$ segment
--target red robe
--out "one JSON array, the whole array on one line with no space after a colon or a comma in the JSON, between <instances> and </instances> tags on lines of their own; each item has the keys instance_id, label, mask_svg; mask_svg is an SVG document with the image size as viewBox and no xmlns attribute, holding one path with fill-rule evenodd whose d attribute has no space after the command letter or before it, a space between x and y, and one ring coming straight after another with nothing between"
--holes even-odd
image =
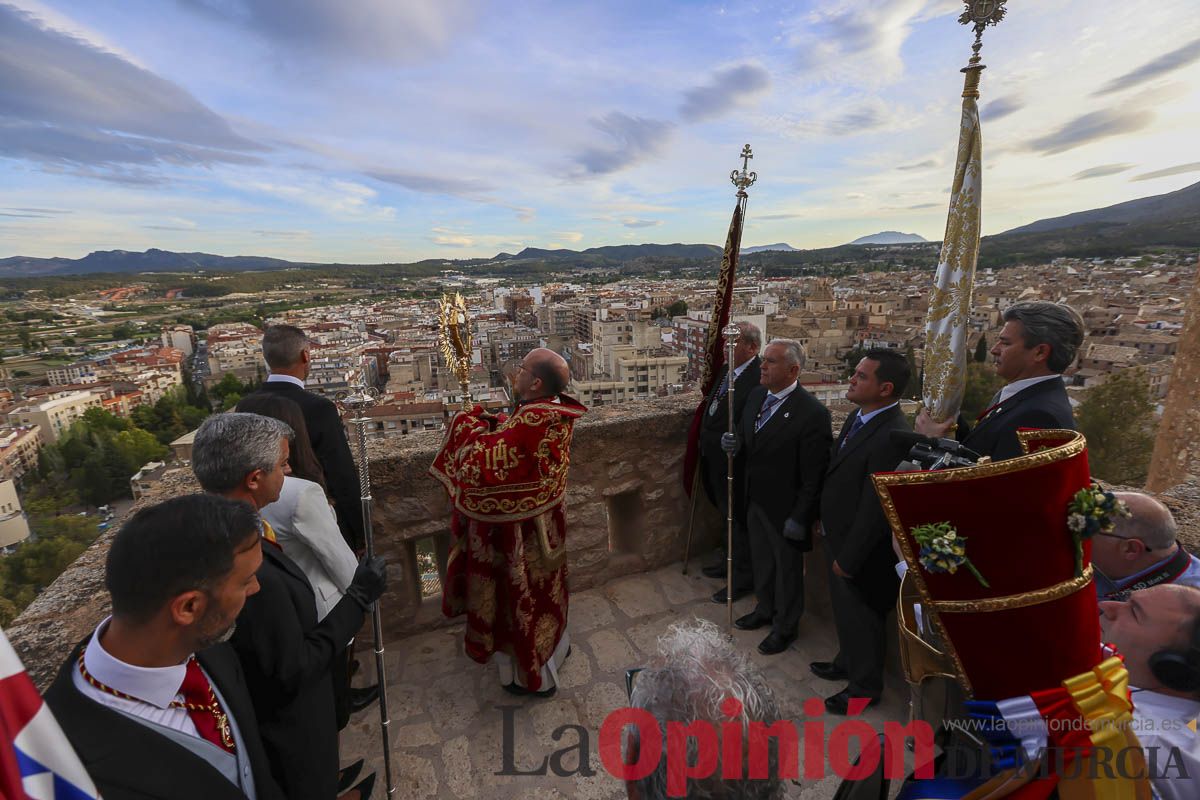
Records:
<instances>
[{"instance_id":1,"label":"red robe","mask_svg":"<svg viewBox=\"0 0 1200 800\"><path fill-rule=\"evenodd\" d=\"M557 401L542 399L520 405L511 417L502 416L489 423L479 406L454 418L430 472L444 484L453 503L451 540L442 610L449 617L467 614L465 651L474 660L485 664L497 650L512 657L526 687L536 692L542 688L541 671L551 657L565 629L568 606L564 498L574 420L587 411L585 407L564 394Z\"/></svg>"}]
</instances>

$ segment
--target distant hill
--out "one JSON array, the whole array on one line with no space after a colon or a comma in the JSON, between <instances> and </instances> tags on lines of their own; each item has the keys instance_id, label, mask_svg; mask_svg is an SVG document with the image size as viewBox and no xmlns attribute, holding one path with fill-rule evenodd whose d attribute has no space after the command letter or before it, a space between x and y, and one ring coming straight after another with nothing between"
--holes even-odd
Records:
<instances>
[{"instance_id":1,"label":"distant hill","mask_svg":"<svg viewBox=\"0 0 1200 800\"><path fill-rule=\"evenodd\" d=\"M885 231L875 234L861 237L849 243L852 245L866 245L875 244L886 245L899 244L922 243L929 241L917 234L905 233L894 231Z\"/></svg>"},{"instance_id":2,"label":"distant hill","mask_svg":"<svg viewBox=\"0 0 1200 800\"><path fill-rule=\"evenodd\" d=\"M786 243L778 243L774 244L748 247L742 247L740 252L744 254L773 251L792 252L797 252L799 248L795 248Z\"/></svg>"},{"instance_id":3,"label":"distant hill","mask_svg":"<svg viewBox=\"0 0 1200 800\"><path fill-rule=\"evenodd\" d=\"M95 251L80 259L16 257L0 259L0 277L39 277L61 275L103 273L134 273L168 271L174 272L217 271L234 271L276 270L299 265L285 260L254 256L225 257L203 253L179 253L154 249L143 252L134 252L121 250Z\"/></svg>"},{"instance_id":4,"label":"distant hill","mask_svg":"<svg viewBox=\"0 0 1200 800\"><path fill-rule=\"evenodd\" d=\"M1200 218L1200 182L1170 193L1128 201L1102 208L1041 220L1006 231L1001 236L1020 234L1041 233L1090 225L1122 225L1142 223L1159 223Z\"/></svg>"},{"instance_id":5,"label":"distant hill","mask_svg":"<svg viewBox=\"0 0 1200 800\"><path fill-rule=\"evenodd\" d=\"M640 258L704 258L722 254L722 248L715 245L674 243L674 244L650 244L603 246L577 251L566 249L551 249L527 248L513 256L501 252L492 260L576 260L580 259L599 261L624 262Z\"/></svg>"}]
</instances>

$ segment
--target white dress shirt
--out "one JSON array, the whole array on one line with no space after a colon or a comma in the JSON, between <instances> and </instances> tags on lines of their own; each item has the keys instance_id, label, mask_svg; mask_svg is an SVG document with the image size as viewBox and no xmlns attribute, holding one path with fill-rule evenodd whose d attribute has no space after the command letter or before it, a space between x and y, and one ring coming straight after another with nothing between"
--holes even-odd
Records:
<instances>
[{"instance_id":1,"label":"white dress shirt","mask_svg":"<svg viewBox=\"0 0 1200 800\"><path fill-rule=\"evenodd\" d=\"M1133 705L1133 729L1145 751L1146 764L1151 770L1151 782L1155 795L1163 800L1194 800L1200 796L1200 736L1190 727L1200 714L1200 701L1135 688L1132 695Z\"/></svg>"},{"instance_id":2,"label":"white dress shirt","mask_svg":"<svg viewBox=\"0 0 1200 800\"><path fill-rule=\"evenodd\" d=\"M1000 394L996 404L1002 403L1017 393L1036 384L1051 380L1062 380L1062 376L1056 373L1051 375L1041 376L1014 381L1006 385L1000 390Z\"/></svg>"},{"instance_id":3,"label":"white dress shirt","mask_svg":"<svg viewBox=\"0 0 1200 800\"><path fill-rule=\"evenodd\" d=\"M783 401L798 387L798 380L786 388L777 393L769 391L763 401L765 404L767 397L773 396L779 399L756 421L756 430L764 426L779 408L783 405Z\"/></svg>"},{"instance_id":4,"label":"white dress shirt","mask_svg":"<svg viewBox=\"0 0 1200 800\"><path fill-rule=\"evenodd\" d=\"M90 675L105 686L139 699L130 700L107 693L93 686L85 679L76 665L73 671L74 684L83 695L103 705L192 736L202 738L186 709L169 706L172 701L185 701L180 691L186 672L186 662L177 666L150 668L130 665L109 654L100 643L100 636L109 623L111 616L100 623L84 650L84 665Z\"/></svg>"},{"instance_id":5,"label":"white dress shirt","mask_svg":"<svg viewBox=\"0 0 1200 800\"><path fill-rule=\"evenodd\" d=\"M303 389L307 387L304 381L293 376L282 374L271 374L266 378L266 382L282 382L291 383Z\"/></svg>"}]
</instances>

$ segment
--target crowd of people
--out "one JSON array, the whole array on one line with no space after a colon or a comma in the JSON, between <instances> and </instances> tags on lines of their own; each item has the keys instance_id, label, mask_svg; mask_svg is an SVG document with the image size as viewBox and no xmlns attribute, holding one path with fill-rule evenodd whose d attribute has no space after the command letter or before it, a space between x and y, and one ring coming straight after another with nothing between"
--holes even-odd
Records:
<instances>
[{"instance_id":1,"label":"crowd of people","mask_svg":"<svg viewBox=\"0 0 1200 800\"><path fill-rule=\"evenodd\" d=\"M105 570L113 614L71 653L45 697L105 798L368 798L375 775L358 780L362 761L339 770L338 733L353 712L374 702L379 687L353 688L353 639L388 582L383 559L366 557L357 473L336 406L304 388L311 348L302 330L281 324L267 329L262 348L272 374L261 390L242 399L235 411L209 417L196 433L191 467L204 492L141 509L116 533ZM711 597L718 604L753 594L754 609L735 621L737 629L767 631L757 648L764 657L784 654L803 632L805 561L818 544L833 611L839 650L808 666L815 677L841 687L824 698L825 711L837 715L881 701L890 612L896 607L903 568L872 475L896 470L906 458L913 430L898 401L913 378L906 360L891 349L869 349L853 370L846 396L858 409L834 432L829 411L799 384L805 349L792 339L763 342L760 330L746 324L735 343L732 388L726 376L703 401L699 475L707 496L735 522L731 552L703 570L708 577L733 579ZM512 694L547 698L559 689L559 671L569 655L565 496L573 425L587 410L567 394L567 362L550 350L536 349L516 365L512 415L493 415L476 406L454 415L430 472L444 485L454 509L442 607L447 616L465 616L465 652L480 664L495 661L501 686ZM1124 514L1090 546L1097 607L1105 637L1125 658L1138 712L1145 720L1193 719L1200 710L1200 562L1178 543L1171 512L1147 494L1121 493ZM995 463L1022 455L1020 430L1075 428L1062 376L1083 340L1082 319L1067 306L1034 301L1009 307L991 356L1006 384L975 422L915 419L918 434L950 437ZM630 690L630 702L662 720L729 722L728 697L737 698L741 722L779 720L778 705L751 661L710 624L675 626ZM714 779L704 797L776 797L778 780ZM1151 740L1182 749L1200 781L1200 746L1185 728ZM630 797L666 797L664 772L629 783ZM1177 783L1155 787L1164 798L1197 796ZM727 506L727 464L733 463L732 510Z\"/></svg>"}]
</instances>

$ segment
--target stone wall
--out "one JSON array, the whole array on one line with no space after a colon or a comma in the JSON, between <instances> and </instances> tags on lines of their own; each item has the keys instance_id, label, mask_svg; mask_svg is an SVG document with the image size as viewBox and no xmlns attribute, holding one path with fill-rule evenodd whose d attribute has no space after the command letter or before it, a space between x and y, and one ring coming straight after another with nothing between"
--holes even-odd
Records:
<instances>
[{"instance_id":1,"label":"stone wall","mask_svg":"<svg viewBox=\"0 0 1200 800\"><path fill-rule=\"evenodd\" d=\"M680 396L592 410L576 424L567 498L569 583L575 591L602 584L612 578L652 569L682 559L690 504L682 488L680 472L687 430L697 396ZM382 602L385 640L456 622L441 615L439 595L422 600L416 558L418 541L429 538L435 546L441 571L447 554L449 505L443 489L426 471L443 439L439 431L368 443L374 498L374 527L379 552L389 560L389 588ZM110 610L103 583L104 563L113 534L107 533L98 540L15 620L7 633L39 687L46 685L72 645L87 635ZM179 470L134 507L200 490L188 472ZM714 510L702 499L697 508L696 551L710 546L721 527Z\"/></svg>"}]
</instances>

